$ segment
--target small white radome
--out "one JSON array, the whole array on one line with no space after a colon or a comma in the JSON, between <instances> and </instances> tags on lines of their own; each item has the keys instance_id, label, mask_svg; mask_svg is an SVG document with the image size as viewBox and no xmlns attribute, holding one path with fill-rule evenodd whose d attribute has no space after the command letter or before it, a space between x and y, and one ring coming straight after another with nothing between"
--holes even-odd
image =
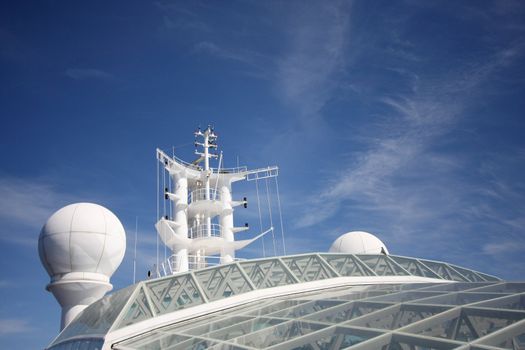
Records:
<instances>
[{"instance_id":1,"label":"small white radome","mask_svg":"<svg viewBox=\"0 0 525 350\"><path fill-rule=\"evenodd\" d=\"M382 241L372 234L362 231L353 231L344 234L337 238L330 247L329 252L334 253L361 254L382 254L380 253L388 254L388 250Z\"/></svg>"}]
</instances>

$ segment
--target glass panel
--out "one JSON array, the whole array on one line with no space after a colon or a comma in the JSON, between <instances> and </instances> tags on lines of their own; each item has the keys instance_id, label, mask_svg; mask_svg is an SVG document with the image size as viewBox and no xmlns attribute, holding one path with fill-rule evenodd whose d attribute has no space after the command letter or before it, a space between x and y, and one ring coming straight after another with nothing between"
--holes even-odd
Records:
<instances>
[{"instance_id":1,"label":"glass panel","mask_svg":"<svg viewBox=\"0 0 525 350\"><path fill-rule=\"evenodd\" d=\"M471 282L482 282L487 280L477 273L471 270L466 269L455 265L451 265L454 269L460 273L465 277Z\"/></svg>"},{"instance_id":2,"label":"glass panel","mask_svg":"<svg viewBox=\"0 0 525 350\"><path fill-rule=\"evenodd\" d=\"M124 312L123 319L119 322L118 328L124 327L128 325L136 323L152 317L153 316L149 305L142 287L141 287L136 295L134 300L131 305L130 304Z\"/></svg>"},{"instance_id":3,"label":"glass panel","mask_svg":"<svg viewBox=\"0 0 525 350\"><path fill-rule=\"evenodd\" d=\"M388 294L389 292L385 290L371 290L369 291L368 291L348 293L341 295L334 296L330 295L330 299L352 301L357 300L374 297L382 295Z\"/></svg>"},{"instance_id":4,"label":"glass panel","mask_svg":"<svg viewBox=\"0 0 525 350\"><path fill-rule=\"evenodd\" d=\"M207 349L212 350L249 350L249 348L244 347L237 345L230 344L224 343L219 343L216 345L212 346Z\"/></svg>"},{"instance_id":5,"label":"glass panel","mask_svg":"<svg viewBox=\"0 0 525 350\"><path fill-rule=\"evenodd\" d=\"M525 294L520 294L516 295L511 295L498 299L494 299L482 302L475 304L476 307L499 308L498 309L523 310L525 310Z\"/></svg>"},{"instance_id":6,"label":"glass panel","mask_svg":"<svg viewBox=\"0 0 525 350\"><path fill-rule=\"evenodd\" d=\"M477 273L477 274L484 278L484 279L488 281L492 281L496 282L498 281L502 281L501 279L494 276L489 275L484 273L478 272Z\"/></svg>"},{"instance_id":7,"label":"glass panel","mask_svg":"<svg viewBox=\"0 0 525 350\"><path fill-rule=\"evenodd\" d=\"M325 264L318 256L314 255L307 256L299 256L287 258L282 259L299 280L304 281L302 282L320 280L328 278L337 277L332 271L323 264Z\"/></svg>"},{"instance_id":8,"label":"glass panel","mask_svg":"<svg viewBox=\"0 0 525 350\"><path fill-rule=\"evenodd\" d=\"M305 318L309 320L331 323L341 323L370 313L390 306L393 304L373 302L358 301L347 303L314 313Z\"/></svg>"},{"instance_id":9,"label":"glass panel","mask_svg":"<svg viewBox=\"0 0 525 350\"><path fill-rule=\"evenodd\" d=\"M395 261L400 265L412 275L434 278L442 278L435 273L430 269L416 259L412 259L408 258L393 256L388 256Z\"/></svg>"},{"instance_id":10,"label":"glass panel","mask_svg":"<svg viewBox=\"0 0 525 350\"><path fill-rule=\"evenodd\" d=\"M422 263L444 279L457 281L464 282L474 282L468 280L457 272L452 269L444 263L435 262L426 260L419 259Z\"/></svg>"},{"instance_id":11,"label":"glass panel","mask_svg":"<svg viewBox=\"0 0 525 350\"><path fill-rule=\"evenodd\" d=\"M523 323L522 327L518 327L511 330L504 331L484 338L480 343L486 345L495 346L506 349L518 350L525 349L525 331Z\"/></svg>"},{"instance_id":12,"label":"glass panel","mask_svg":"<svg viewBox=\"0 0 525 350\"><path fill-rule=\"evenodd\" d=\"M221 340L227 340L245 335L285 322L286 320L281 319L267 318L264 317L251 320L237 324L203 335L208 338L211 338Z\"/></svg>"},{"instance_id":13,"label":"glass panel","mask_svg":"<svg viewBox=\"0 0 525 350\"><path fill-rule=\"evenodd\" d=\"M294 279L289 274L282 265L282 264L277 258L269 261L243 262L240 263L241 267L245 270L248 276L257 289L262 288L267 288L282 285L292 284L295 283Z\"/></svg>"},{"instance_id":14,"label":"glass panel","mask_svg":"<svg viewBox=\"0 0 525 350\"><path fill-rule=\"evenodd\" d=\"M474 283L470 282L458 282L456 283L450 283L438 284L434 285L424 288L424 291L441 291L446 292L465 291L493 284L490 282L478 282Z\"/></svg>"},{"instance_id":15,"label":"glass panel","mask_svg":"<svg viewBox=\"0 0 525 350\"><path fill-rule=\"evenodd\" d=\"M151 331L145 336L133 338L120 343L116 345L117 349L119 345L129 348L140 350L155 350L166 349L171 346L190 339L189 337L180 335L167 333L158 331Z\"/></svg>"},{"instance_id":16,"label":"glass panel","mask_svg":"<svg viewBox=\"0 0 525 350\"><path fill-rule=\"evenodd\" d=\"M450 305L464 305L474 303L485 300L487 300L504 296L504 294L490 293L478 293L458 292L460 293L447 294L420 300L414 301L415 304Z\"/></svg>"},{"instance_id":17,"label":"glass panel","mask_svg":"<svg viewBox=\"0 0 525 350\"><path fill-rule=\"evenodd\" d=\"M404 304L397 304L396 306L356 319L348 323L349 325L370 328L374 328L394 330L445 311L449 309L449 308L441 306L427 306Z\"/></svg>"},{"instance_id":18,"label":"glass panel","mask_svg":"<svg viewBox=\"0 0 525 350\"><path fill-rule=\"evenodd\" d=\"M175 328L177 332L189 335L194 335L196 336L201 335L227 327L252 319L254 317L240 316L232 316L230 317L226 317L195 327L191 328L181 331Z\"/></svg>"},{"instance_id":19,"label":"glass panel","mask_svg":"<svg viewBox=\"0 0 525 350\"><path fill-rule=\"evenodd\" d=\"M454 349L461 345L461 343L448 342L435 339L428 339L416 337L412 337L408 335L398 334L394 334L391 339L389 343L381 348L381 350L437 350L445 350Z\"/></svg>"},{"instance_id":20,"label":"glass panel","mask_svg":"<svg viewBox=\"0 0 525 350\"><path fill-rule=\"evenodd\" d=\"M327 308L345 303L344 301L328 300L316 300L283 310L272 313L270 316L275 317L295 318L299 318Z\"/></svg>"},{"instance_id":21,"label":"glass panel","mask_svg":"<svg viewBox=\"0 0 525 350\"><path fill-rule=\"evenodd\" d=\"M62 350L66 349L85 350L101 350L104 343L104 339L79 339L77 340L67 341L57 345L51 347L49 350Z\"/></svg>"},{"instance_id":22,"label":"glass panel","mask_svg":"<svg viewBox=\"0 0 525 350\"><path fill-rule=\"evenodd\" d=\"M371 269L379 276L390 276L405 275L409 275L408 273L394 263L389 260L385 255L357 255L357 257Z\"/></svg>"},{"instance_id":23,"label":"glass panel","mask_svg":"<svg viewBox=\"0 0 525 350\"><path fill-rule=\"evenodd\" d=\"M317 333L318 336L313 339L309 337L301 343L301 339L295 341L293 346L285 346L281 345L279 349L308 350L320 350L343 349L357 344L381 334L377 332L365 330L342 327L336 327Z\"/></svg>"},{"instance_id":24,"label":"glass panel","mask_svg":"<svg viewBox=\"0 0 525 350\"><path fill-rule=\"evenodd\" d=\"M508 311L469 308L456 312L450 313L429 321L429 323L418 325L413 328L407 328L407 331L429 336L452 339L468 342L472 341L478 338L494 332L518 321L525 318L525 313Z\"/></svg>"},{"instance_id":25,"label":"glass panel","mask_svg":"<svg viewBox=\"0 0 525 350\"><path fill-rule=\"evenodd\" d=\"M478 290L476 291L483 292L506 293L524 293L525 291L525 282L506 282L508 283L492 284L490 285L485 287Z\"/></svg>"},{"instance_id":26,"label":"glass panel","mask_svg":"<svg viewBox=\"0 0 525 350\"><path fill-rule=\"evenodd\" d=\"M222 266L195 272L195 275L199 283L203 288L207 296L210 301L219 299L246 292L251 291L252 289L236 264L229 264L231 265Z\"/></svg>"},{"instance_id":27,"label":"glass panel","mask_svg":"<svg viewBox=\"0 0 525 350\"><path fill-rule=\"evenodd\" d=\"M259 316L263 316L277 311L281 311L307 302L307 300L274 300L272 304L263 307L250 310L242 314L248 315Z\"/></svg>"},{"instance_id":28,"label":"glass panel","mask_svg":"<svg viewBox=\"0 0 525 350\"><path fill-rule=\"evenodd\" d=\"M409 301L411 302L419 299L423 299L439 295L445 294L441 292L430 291L426 292L422 291L409 291L405 292L402 292L384 295L368 299L372 301L396 302L405 302Z\"/></svg>"},{"instance_id":29,"label":"glass panel","mask_svg":"<svg viewBox=\"0 0 525 350\"><path fill-rule=\"evenodd\" d=\"M190 319L184 322L169 325L160 329L160 330L164 332L173 333L184 334L188 330L195 328L199 326L207 325L213 322L219 321L231 315L223 316L225 315L218 315L214 313L213 315L206 315L201 317L195 318Z\"/></svg>"},{"instance_id":30,"label":"glass panel","mask_svg":"<svg viewBox=\"0 0 525 350\"><path fill-rule=\"evenodd\" d=\"M342 255L322 254L321 257L341 275L344 276L370 276L375 274L363 264L357 260L354 256L350 255Z\"/></svg>"},{"instance_id":31,"label":"glass panel","mask_svg":"<svg viewBox=\"0 0 525 350\"><path fill-rule=\"evenodd\" d=\"M73 321L64 329L56 340L51 345L56 344L69 338L81 335L105 335L110 328L117 317L128 300L130 296L138 285L133 285L108 295L90 305Z\"/></svg>"},{"instance_id":32,"label":"glass panel","mask_svg":"<svg viewBox=\"0 0 525 350\"><path fill-rule=\"evenodd\" d=\"M148 288L150 297L153 304L153 308L157 314L161 314L168 313L173 311L191 306L202 304L204 301L193 280L189 274L179 276L175 276L158 280L151 281L146 283L146 288Z\"/></svg>"},{"instance_id":33,"label":"glass panel","mask_svg":"<svg viewBox=\"0 0 525 350\"><path fill-rule=\"evenodd\" d=\"M301 321L291 321L269 328L267 328L257 332L251 333L251 334L233 339L232 341L243 345L260 349L269 347L283 342L292 339L299 337L326 327L327 326Z\"/></svg>"},{"instance_id":34,"label":"glass panel","mask_svg":"<svg viewBox=\"0 0 525 350\"><path fill-rule=\"evenodd\" d=\"M178 343L172 343L168 345L159 349L166 350L198 350L207 349L217 344L217 342L205 339L195 337ZM140 348L140 350L150 350L149 346L148 348L144 349L145 348Z\"/></svg>"}]
</instances>

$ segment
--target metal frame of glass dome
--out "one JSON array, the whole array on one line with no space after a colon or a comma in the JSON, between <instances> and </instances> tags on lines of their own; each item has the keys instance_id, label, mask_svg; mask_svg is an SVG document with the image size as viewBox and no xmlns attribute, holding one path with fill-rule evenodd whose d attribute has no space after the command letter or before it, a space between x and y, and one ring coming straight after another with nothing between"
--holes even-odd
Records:
<instances>
[{"instance_id":1,"label":"metal frame of glass dome","mask_svg":"<svg viewBox=\"0 0 525 350\"><path fill-rule=\"evenodd\" d=\"M227 349L331 349L350 348L359 350L368 349L521 349L525 344L525 283L476 282L478 283L386 285L370 287L367 291L341 289L322 294L299 295L258 302L173 325L166 326L116 344L112 347L117 350L176 349L196 348Z\"/></svg>"},{"instance_id":2,"label":"metal frame of glass dome","mask_svg":"<svg viewBox=\"0 0 525 350\"><path fill-rule=\"evenodd\" d=\"M52 349L77 349L83 341L87 349L96 348L104 340L117 339L121 349L127 349L125 339L142 333L159 332L155 330L199 316L241 305L245 305L255 300L283 300L293 295L308 299L308 293L321 300L343 286L343 292L353 291L352 296L361 288L379 288L383 286L397 286L384 296L367 295L361 302L387 305L382 312L401 312L408 307L421 312L426 308L436 309L447 305L442 313L451 317L455 316L447 312L460 309L462 315L471 309L458 305L469 305L474 302L469 300L455 304L447 298L470 298L489 296L508 298L513 294L483 291L482 296L470 291L466 294L456 289L471 282L470 288L499 288L501 280L493 276L445 263L420 259L388 255L321 254L296 255L237 262L188 272L162 278L144 281L109 295L91 305L60 334L51 345ZM348 327L363 334L374 334L374 342L390 339L387 343L402 342L405 333L398 335L397 330L381 331L363 324L328 324L299 319L313 325L312 334L346 334ZM428 288L395 293L395 289L412 282L418 282L415 286ZM217 345L239 347L238 343L216 341ZM280 327L295 319L278 318ZM416 301L428 299L430 304L420 304ZM175 333L188 341L188 335ZM426 335L409 335L418 339ZM451 341L437 339L443 344ZM420 283L431 282L430 287ZM406 300L396 300L403 295ZM439 298L434 303L432 298ZM236 303L227 302L235 299Z\"/></svg>"}]
</instances>

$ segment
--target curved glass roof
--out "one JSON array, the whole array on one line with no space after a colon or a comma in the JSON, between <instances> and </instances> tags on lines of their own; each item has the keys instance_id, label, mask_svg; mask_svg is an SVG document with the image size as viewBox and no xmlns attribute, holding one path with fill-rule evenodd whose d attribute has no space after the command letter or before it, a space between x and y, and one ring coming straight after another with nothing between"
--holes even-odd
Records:
<instances>
[{"instance_id":1,"label":"curved glass roof","mask_svg":"<svg viewBox=\"0 0 525 350\"><path fill-rule=\"evenodd\" d=\"M525 283L464 282L460 283L370 285L340 288L336 290L308 293L255 302L187 321L151 330L143 334L112 345L116 350L195 349L325 349L388 350L459 349L466 350L523 349L525 345Z\"/></svg>"},{"instance_id":2,"label":"curved glass roof","mask_svg":"<svg viewBox=\"0 0 525 350\"><path fill-rule=\"evenodd\" d=\"M476 286L501 281L496 277L446 263L391 255L366 255L326 254L322 253L297 255L236 262L188 272L162 278L144 281L111 294L90 305L69 325L60 334L50 346L54 349L76 349L76 341L90 339L95 344L109 332L179 310L256 290L339 277L410 276L426 277L445 281L472 282ZM402 288L398 286L388 291L377 290L367 291L366 297L367 307L381 305L392 306L401 301L395 298L406 298L410 300L429 298L434 310L439 309L440 305L461 305L475 302L468 298L484 298L485 293L473 295L452 294L451 299L433 301L432 297L438 298L450 294L446 288L460 288L458 287L447 287L448 283L442 286L445 290L426 290L419 292L414 291L395 294L391 292ZM278 320L271 319L268 326L257 325L251 328L284 327L290 332L280 315ZM338 297L333 300L329 298L321 304L333 307L343 303L344 297ZM320 331L325 328L316 323L307 322L309 329L308 333ZM190 341L191 337L185 333L176 333L176 337ZM239 320L246 321L249 329L253 317L242 316ZM303 323L291 322L290 327L297 329ZM366 330L363 334L377 334ZM292 303L303 304L300 299ZM336 330L332 335L346 330ZM320 306L313 306L316 313ZM130 348L143 349L134 345ZM385 294L385 296L377 296L373 294ZM291 301L283 299L283 304ZM459 287L464 284L452 284ZM497 291L489 293L505 293ZM90 349L98 347L86 347Z\"/></svg>"}]
</instances>

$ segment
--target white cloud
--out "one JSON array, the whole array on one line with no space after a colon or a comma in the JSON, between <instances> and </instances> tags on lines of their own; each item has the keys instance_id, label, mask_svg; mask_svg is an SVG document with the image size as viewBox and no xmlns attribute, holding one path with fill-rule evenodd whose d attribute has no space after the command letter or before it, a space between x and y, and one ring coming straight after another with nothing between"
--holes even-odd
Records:
<instances>
[{"instance_id":1,"label":"white cloud","mask_svg":"<svg viewBox=\"0 0 525 350\"><path fill-rule=\"evenodd\" d=\"M56 205L70 198L68 196L58 193L53 187L48 184L7 177L0 178L0 219L18 223L22 226L27 226L33 228L39 228L50 214L57 209Z\"/></svg>"},{"instance_id":2,"label":"white cloud","mask_svg":"<svg viewBox=\"0 0 525 350\"><path fill-rule=\"evenodd\" d=\"M0 319L0 336L3 336L18 333L28 333L34 331L34 327L31 326L27 320L17 319L12 319L9 318L5 319Z\"/></svg>"},{"instance_id":3,"label":"white cloud","mask_svg":"<svg viewBox=\"0 0 525 350\"><path fill-rule=\"evenodd\" d=\"M504 240L499 242L494 242L483 245L482 250L484 254L491 255L503 255L517 252L525 250L525 243L514 240Z\"/></svg>"},{"instance_id":4,"label":"white cloud","mask_svg":"<svg viewBox=\"0 0 525 350\"><path fill-rule=\"evenodd\" d=\"M205 54L216 57L220 59L226 60L230 60L245 64L253 67L258 69L262 69L261 62L263 59L262 55L255 52L244 49L233 49L220 46L212 42L208 41L203 41L196 43L193 47L193 54Z\"/></svg>"},{"instance_id":5,"label":"white cloud","mask_svg":"<svg viewBox=\"0 0 525 350\"><path fill-rule=\"evenodd\" d=\"M55 211L64 205L74 202L75 197L71 195L60 193L49 184L35 179L30 180L26 179L23 180L10 177L0 177L0 223L2 223L2 229L0 232L0 240L2 240L22 245L33 246L36 244L36 238L40 229L50 215Z\"/></svg>"},{"instance_id":6,"label":"white cloud","mask_svg":"<svg viewBox=\"0 0 525 350\"><path fill-rule=\"evenodd\" d=\"M465 165L460 157L452 153L434 153L431 148L443 141L458 122L482 83L486 82L493 74L508 65L511 58L519 56L516 49L496 53L484 62L464 64L460 73L456 70L438 80L426 80L418 76L412 83L417 85L408 93L380 97L377 101L388 107L380 122L375 125L367 124L358 137L364 150L350 154L352 162L346 162L336 176L331 175L327 186L302 202L309 202L310 209L303 213L296 222L296 227L303 228L319 224L338 214L337 208L363 209L368 212L386 215L392 220L391 227L400 226L400 231L413 230L429 219L436 219L466 211L464 205L465 197L479 190L472 184L463 182L455 174ZM495 193L501 192L493 186ZM499 222L505 218L499 217Z\"/></svg>"},{"instance_id":7,"label":"white cloud","mask_svg":"<svg viewBox=\"0 0 525 350\"><path fill-rule=\"evenodd\" d=\"M288 34L288 51L284 53L278 64L277 70L278 74L276 84L284 101L296 108L301 117L316 117L326 103L332 96L339 82L337 77L345 63L344 49L348 40L349 10L337 3L329 2L330 3L307 4L301 4L301 8L293 10L294 16L290 18L290 25L286 30Z\"/></svg>"}]
</instances>

